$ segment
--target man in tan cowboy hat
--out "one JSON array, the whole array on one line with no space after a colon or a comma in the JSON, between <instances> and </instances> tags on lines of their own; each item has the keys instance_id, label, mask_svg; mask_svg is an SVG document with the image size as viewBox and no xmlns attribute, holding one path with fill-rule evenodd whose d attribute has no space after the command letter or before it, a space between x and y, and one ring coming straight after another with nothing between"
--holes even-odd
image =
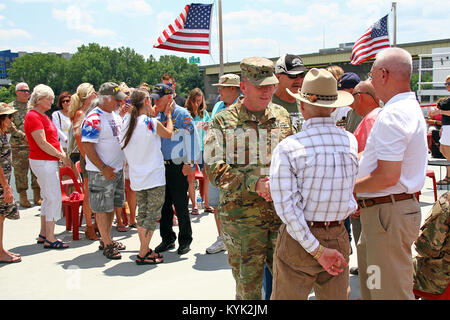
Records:
<instances>
[{"instance_id":1,"label":"man in tan cowboy hat","mask_svg":"<svg viewBox=\"0 0 450 320\"><path fill-rule=\"evenodd\" d=\"M353 189L358 168L357 145L355 137L350 133L337 127L330 116L334 108L350 105L354 100L349 92L338 91L336 81L332 74L324 69L313 68L306 75L300 92L294 93L287 89L290 94L298 100L305 119L302 130L280 142L273 152L270 170L270 182L271 194L277 214L284 223L280 228L274 259L273 288L272 299L306 299L313 288L318 299L348 299L349 275L348 262L350 250L348 235L343 221L358 208L353 195Z\"/></svg>"},{"instance_id":2,"label":"man in tan cowboy hat","mask_svg":"<svg viewBox=\"0 0 450 320\"><path fill-rule=\"evenodd\" d=\"M205 148L205 158L210 179L214 185L220 188L220 208L219 216L223 237L228 253L228 259L236 284L236 299L261 299L261 291L264 268L266 263L272 268L273 250L281 221L276 214L268 192L268 175L272 150L279 141L292 134L292 127L288 112L283 108L271 102L272 96L278 81L274 74L273 62L265 58L251 57L242 60L240 65L242 73L240 87L245 96L239 97L237 102L216 115L208 132Z\"/></svg>"}]
</instances>

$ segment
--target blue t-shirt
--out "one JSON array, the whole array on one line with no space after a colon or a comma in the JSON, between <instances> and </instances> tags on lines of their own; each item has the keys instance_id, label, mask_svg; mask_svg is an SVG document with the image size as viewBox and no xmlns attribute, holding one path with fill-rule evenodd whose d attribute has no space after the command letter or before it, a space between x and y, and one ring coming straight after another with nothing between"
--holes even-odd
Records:
<instances>
[{"instance_id":1,"label":"blue t-shirt","mask_svg":"<svg viewBox=\"0 0 450 320\"><path fill-rule=\"evenodd\" d=\"M172 114L172 118L174 129L174 133L171 139L161 138L161 149L165 160L173 160L182 158L183 160L192 161L198 161L200 154L200 140L192 118L187 109L181 107L175 104L175 108ZM161 123L165 125L167 119L164 113L158 113L157 118Z\"/></svg>"},{"instance_id":2,"label":"blue t-shirt","mask_svg":"<svg viewBox=\"0 0 450 320\"><path fill-rule=\"evenodd\" d=\"M224 101L219 100L214 106L211 115L211 119L213 119L215 115L221 111L226 108ZM233 104L237 103L239 96L233 103Z\"/></svg>"}]
</instances>

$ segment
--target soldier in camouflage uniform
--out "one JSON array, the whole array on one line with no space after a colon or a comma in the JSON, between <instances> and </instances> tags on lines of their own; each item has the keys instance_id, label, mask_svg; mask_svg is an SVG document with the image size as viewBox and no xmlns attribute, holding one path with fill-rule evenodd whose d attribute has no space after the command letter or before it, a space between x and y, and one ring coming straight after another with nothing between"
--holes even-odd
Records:
<instances>
[{"instance_id":1,"label":"soldier in camouflage uniform","mask_svg":"<svg viewBox=\"0 0 450 320\"><path fill-rule=\"evenodd\" d=\"M450 219L450 192L445 192L434 205L421 230L419 237L415 242L415 246L418 256L413 259L414 271L414 289L433 294L442 294L446 289L450 282L450 241L449 237Z\"/></svg>"},{"instance_id":2,"label":"soldier in camouflage uniform","mask_svg":"<svg viewBox=\"0 0 450 320\"><path fill-rule=\"evenodd\" d=\"M16 190L20 197L20 205L23 207L32 207L27 197L28 181L28 172L31 171L29 165L29 146L24 131L24 122L25 116L28 110L27 103L30 96L30 91L28 85L22 82L16 85L15 91L17 99L9 104L9 106L15 108L17 110L12 125L9 130L11 134L10 140L12 152L12 163L14 171ZM34 196L34 201L36 205L41 205L42 201L40 194L40 188L37 182L36 176L31 172L32 179L31 184Z\"/></svg>"},{"instance_id":3,"label":"soldier in camouflage uniform","mask_svg":"<svg viewBox=\"0 0 450 320\"><path fill-rule=\"evenodd\" d=\"M270 198L268 177L270 168L271 153L279 141L292 134L292 127L289 113L282 107L271 102L272 96L278 81L274 75L274 65L269 59L254 57L243 59L240 65L242 73L240 87L245 96L215 116L208 134L205 147L205 158L208 174L212 183L221 189L219 202L220 208L219 218L223 233L223 239L228 251L228 258L236 283L236 299L261 299L261 291L264 266L267 262L271 270L273 259L273 251L281 221L277 216Z\"/></svg>"},{"instance_id":4,"label":"soldier in camouflage uniform","mask_svg":"<svg viewBox=\"0 0 450 320\"><path fill-rule=\"evenodd\" d=\"M10 184L10 180L12 168L11 163L11 148L6 135L7 128L11 125L14 115L17 111L4 103L0 103L0 263L13 263L22 261L20 255L9 252L3 248L3 227L5 218L13 220L19 219L19 213L17 205L14 199Z\"/></svg>"}]
</instances>

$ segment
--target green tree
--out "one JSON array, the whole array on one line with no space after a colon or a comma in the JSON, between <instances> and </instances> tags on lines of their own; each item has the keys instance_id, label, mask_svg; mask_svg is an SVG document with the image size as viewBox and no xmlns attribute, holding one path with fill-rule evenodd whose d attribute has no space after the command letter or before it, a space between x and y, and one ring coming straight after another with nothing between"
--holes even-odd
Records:
<instances>
[{"instance_id":1,"label":"green tree","mask_svg":"<svg viewBox=\"0 0 450 320\"><path fill-rule=\"evenodd\" d=\"M8 70L8 76L12 81L16 83L24 81L28 84L31 90L38 84L44 84L50 86L54 91L56 95L64 89L64 80L67 64L67 60L54 54L33 54L25 55L16 59Z\"/></svg>"},{"instance_id":2,"label":"green tree","mask_svg":"<svg viewBox=\"0 0 450 320\"><path fill-rule=\"evenodd\" d=\"M411 80L410 82L411 90L415 92L418 90L418 86L419 74L417 73L415 73L411 75ZM422 73L421 80L421 82L431 82L433 81L432 74L430 73ZM433 85L429 84L424 84L426 85L421 85L421 89L432 89L433 87Z\"/></svg>"},{"instance_id":3,"label":"green tree","mask_svg":"<svg viewBox=\"0 0 450 320\"><path fill-rule=\"evenodd\" d=\"M3 102L8 103L14 100L15 100L15 86L10 86L9 88L3 87L0 88L0 102Z\"/></svg>"}]
</instances>

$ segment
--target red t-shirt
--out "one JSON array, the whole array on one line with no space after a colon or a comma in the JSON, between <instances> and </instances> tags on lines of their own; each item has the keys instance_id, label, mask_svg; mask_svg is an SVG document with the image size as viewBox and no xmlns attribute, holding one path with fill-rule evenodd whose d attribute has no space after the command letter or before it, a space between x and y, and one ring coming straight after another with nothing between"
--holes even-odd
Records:
<instances>
[{"instance_id":1,"label":"red t-shirt","mask_svg":"<svg viewBox=\"0 0 450 320\"><path fill-rule=\"evenodd\" d=\"M60 144L58 138L57 129L51 120L45 115L43 115L38 112L34 110L30 110L25 117L24 127L25 133L27 137L29 146L29 158L36 160L54 160L58 161L58 158L50 155L41 149L35 141L31 134L32 132L37 130L44 129L46 140L49 143L59 151L61 152Z\"/></svg>"}]
</instances>

